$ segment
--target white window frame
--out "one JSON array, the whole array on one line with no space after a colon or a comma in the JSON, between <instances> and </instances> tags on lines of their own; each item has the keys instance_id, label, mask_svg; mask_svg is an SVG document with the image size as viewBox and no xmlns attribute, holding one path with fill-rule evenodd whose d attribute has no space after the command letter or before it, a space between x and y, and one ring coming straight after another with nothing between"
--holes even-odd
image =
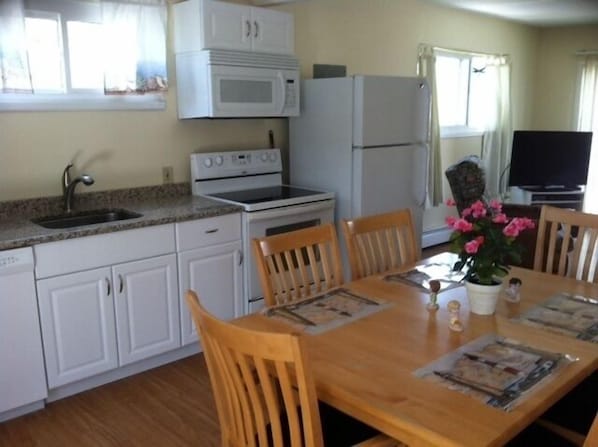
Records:
<instances>
[{"instance_id":1,"label":"white window frame","mask_svg":"<svg viewBox=\"0 0 598 447\"><path fill-rule=\"evenodd\" d=\"M463 125L457 125L443 126L440 123L440 138L457 138L483 136L484 128L472 127L467 124ZM469 98L471 86L471 67L472 59L479 54L461 51L439 50L437 52L438 56L454 58L461 60L467 59L469 63L469 74L467 83L466 114L466 122L469 122L470 106L470 98ZM437 70L436 76L440 75Z\"/></svg>"},{"instance_id":2,"label":"white window frame","mask_svg":"<svg viewBox=\"0 0 598 447\"><path fill-rule=\"evenodd\" d=\"M105 95L103 90L98 91L88 89L75 93L0 93L0 112L29 111L66 111L89 110L166 110L166 93L162 92L148 93L137 95ZM68 0L26 0L26 9L25 13L27 17L47 17L52 13L60 14L65 59L68 59L68 43L66 35L66 21L70 20L91 21L93 11L80 9L77 14L73 7L73 2ZM65 60L64 73L67 87L70 83L68 64ZM99 8L99 3L81 3L83 8Z\"/></svg>"}]
</instances>

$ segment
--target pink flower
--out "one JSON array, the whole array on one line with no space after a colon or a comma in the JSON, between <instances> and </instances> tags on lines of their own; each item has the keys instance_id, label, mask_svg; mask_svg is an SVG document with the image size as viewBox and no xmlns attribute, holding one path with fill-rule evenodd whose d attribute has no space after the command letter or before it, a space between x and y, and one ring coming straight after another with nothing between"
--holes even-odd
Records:
<instances>
[{"instance_id":1,"label":"pink flower","mask_svg":"<svg viewBox=\"0 0 598 447\"><path fill-rule=\"evenodd\" d=\"M502 231L505 236L510 237L516 237L518 236L521 229L519 227L516 218L514 218L511 222L504 227Z\"/></svg>"},{"instance_id":2,"label":"pink flower","mask_svg":"<svg viewBox=\"0 0 598 447\"><path fill-rule=\"evenodd\" d=\"M463 233L470 232L473 228L473 224L462 218L456 220L453 226L454 229Z\"/></svg>"},{"instance_id":3,"label":"pink flower","mask_svg":"<svg viewBox=\"0 0 598 447\"><path fill-rule=\"evenodd\" d=\"M532 229L535 227L535 223L531 219L527 218L514 218L513 221L514 223L520 231L527 229Z\"/></svg>"},{"instance_id":4,"label":"pink flower","mask_svg":"<svg viewBox=\"0 0 598 447\"><path fill-rule=\"evenodd\" d=\"M501 212L502 210L502 205L498 200L494 199L491 199L489 203L490 208L497 212Z\"/></svg>"},{"instance_id":5,"label":"pink flower","mask_svg":"<svg viewBox=\"0 0 598 447\"><path fill-rule=\"evenodd\" d=\"M501 224L502 223L507 223L508 221L507 217L504 213L501 213L497 214L493 217L492 222Z\"/></svg>"},{"instance_id":6,"label":"pink flower","mask_svg":"<svg viewBox=\"0 0 598 447\"><path fill-rule=\"evenodd\" d=\"M481 235L477 237L474 239L478 242L479 246L483 245L483 244L485 240L484 236Z\"/></svg>"},{"instance_id":7,"label":"pink flower","mask_svg":"<svg viewBox=\"0 0 598 447\"><path fill-rule=\"evenodd\" d=\"M457 217L453 216L447 216L445 220L446 223L450 228L454 228L454 226L457 220L458 220Z\"/></svg>"},{"instance_id":8,"label":"pink flower","mask_svg":"<svg viewBox=\"0 0 598 447\"><path fill-rule=\"evenodd\" d=\"M461 215L462 217L466 217L472 214L472 209L469 207L462 210Z\"/></svg>"},{"instance_id":9,"label":"pink flower","mask_svg":"<svg viewBox=\"0 0 598 447\"><path fill-rule=\"evenodd\" d=\"M482 201L478 200L471 205L472 214L474 218L478 218L483 217L486 215L487 211L486 207Z\"/></svg>"},{"instance_id":10,"label":"pink flower","mask_svg":"<svg viewBox=\"0 0 598 447\"><path fill-rule=\"evenodd\" d=\"M448 206L456 206L456 203L454 199L452 198L448 198L445 203Z\"/></svg>"},{"instance_id":11,"label":"pink flower","mask_svg":"<svg viewBox=\"0 0 598 447\"><path fill-rule=\"evenodd\" d=\"M464 247L467 254L474 254L478 251L480 244L477 239L475 239L465 243Z\"/></svg>"}]
</instances>

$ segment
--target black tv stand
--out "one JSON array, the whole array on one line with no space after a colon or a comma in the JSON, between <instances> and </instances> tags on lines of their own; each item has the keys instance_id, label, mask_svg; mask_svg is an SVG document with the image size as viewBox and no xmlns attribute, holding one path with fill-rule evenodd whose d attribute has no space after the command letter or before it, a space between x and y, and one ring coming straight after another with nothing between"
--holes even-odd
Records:
<instances>
[{"instance_id":1,"label":"black tv stand","mask_svg":"<svg viewBox=\"0 0 598 447\"><path fill-rule=\"evenodd\" d=\"M535 205L540 206L545 204L557 207L568 208L578 210L582 210L585 191L585 186L551 186L540 185L536 186L532 186L510 187L510 203L529 205Z\"/></svg>"},{"instance_id":2,"label":"black tv stand","mask_svg":"<svg viewBox=\"0 0 598 447\"><path fill-rule=\"evenodd\" d=\"M554 185L537 185L533 186L521 186L520 188L527 191L538 192L578 192L582 190L582 187L578 186Z\"/></svg>"}]
</instances>

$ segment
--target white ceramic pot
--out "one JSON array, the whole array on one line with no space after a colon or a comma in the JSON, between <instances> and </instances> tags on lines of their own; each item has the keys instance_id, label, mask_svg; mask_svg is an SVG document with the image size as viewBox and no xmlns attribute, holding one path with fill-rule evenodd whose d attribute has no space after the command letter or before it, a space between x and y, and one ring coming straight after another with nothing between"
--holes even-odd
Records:
<instances>
[{"instance_id":1,"label":"white ceramic pot","mask_svg":"<svg viewBox=\"0 0 598 447\"><path fill-rule=\"evenodd\" d=\"M466 281L465 283L470 311L475 314L482 315L491 315L495 312L498 299L502 287L502 283L494 285L481 285Z\"/></svg>"}]
</instances>

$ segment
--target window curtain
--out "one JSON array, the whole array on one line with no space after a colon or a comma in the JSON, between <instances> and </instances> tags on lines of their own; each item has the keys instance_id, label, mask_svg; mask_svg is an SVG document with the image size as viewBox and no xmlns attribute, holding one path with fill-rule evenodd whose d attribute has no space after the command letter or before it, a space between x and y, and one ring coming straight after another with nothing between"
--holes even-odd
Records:
<instances>
[{"instance_id":1,"label":"window curtain","mask_svg":"<svg viewBox=\"0 0 598 447\"><path fill-rule=\"evenodd\" d=\"M506 56L487 56L486 65L486 70L488 77L488 96L493 103L483 135L482 150L482 161L486 175L486 190L485 195L490 198L499 198L505 195L507 184L505 173L509 166L512 138L511 106L510 95L510 59Z\"/></svg>"},{"instance_id":2,"label":"window curtain","mask_svg":"<svg viewBox=\"0 0 598 447\"><path fill-rule=\"evenodd\" d=\"M24 10L23 0L0 0L0 87L2 92L7 93L32 92L32 86L27 55L25 33Z\"/></svg>"},{"instance_id":3,"label":"window curtain","mask_svg":"<svg viewBox=\"0 0 598 447\"><path fill-rule=\"evenodd\" d=\"M166 34L167 12L165 0L144 0L110 1L101 0L102 12L102 19L104 27L106 44L105 53L105 94L121 94L165 91L167 87L166 58Z\"/></svg>"},{"instance_id":4,"label":"window curtain","mask_svg":"<svg viewBox=\"0 0 598 447\"><path fill-rule=\"evenodd\" d=\"M578 56L580 69L577 121L577 130L582 131L593 131L592 146L585 196L587 200L584 200L584 211L592 213L598 213L598 176L598 93L598 51L587 54L583 53Z\"/></svg>"},{"instance_id":5,"label":"window curtain","mask_svg":"<svg viewBox=\"0 0 598 447\"><path fill-rule=\"evenodd\" d=\"M105 94L134 94L163 91L167 90L166 53L166 37L167 15L166 0L116 0L110 1L100 0L103 25L104 54L100 56L104 58ZM1 91L5 93L23 92L33 93L26 46L24 4L23 0L0 0L0 59Z\"/></svg>"},{"instance_id":6,"label":"window curtain","mask_svg":"<svg viewBox=\"0 0 598 447\"><path fill-rule=\"evenodd\" d=\"M441 160L440 139L440 131L438 115L438 98L436 78L436 56L433 47L426 45L420 45L418 51L417 74L427 80L431 93L430 139L428 177L428 205L435 206L442 204L443 200L442 186L443 176Z\"/></svg>"}]
</instances>

